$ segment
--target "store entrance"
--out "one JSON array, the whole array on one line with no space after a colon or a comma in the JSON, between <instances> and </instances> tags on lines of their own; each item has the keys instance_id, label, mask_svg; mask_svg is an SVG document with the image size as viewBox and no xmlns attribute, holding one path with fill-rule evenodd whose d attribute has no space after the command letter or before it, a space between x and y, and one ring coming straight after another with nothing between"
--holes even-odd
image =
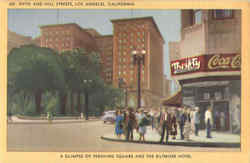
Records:
<instances>
[{"instance_id":1,"label":"store entrance","mask_svg":"<svg viewBox=\"0 0 250 163\"><path fill-rule=\"evenodd\" d=\"M214 128L218 131L225 131L229 130L230 126L229 128L230 121L229 123L229 106L228 102L224 101L216 101L218 102L214 102L213 111L214 124Z\"/></svg>"},{"instance_id":2,"label":"store entrance","mask_svg":"<svg viewBox=\"0 0 250 163\"><path fill-rule=\"evenodd\" d=\"M205 129L206 125L205 127L205 113L207 109L210 104L210 102L201 102L197 103L197 105L200 109L200 129Z\"/></svg>"}]
</instances>

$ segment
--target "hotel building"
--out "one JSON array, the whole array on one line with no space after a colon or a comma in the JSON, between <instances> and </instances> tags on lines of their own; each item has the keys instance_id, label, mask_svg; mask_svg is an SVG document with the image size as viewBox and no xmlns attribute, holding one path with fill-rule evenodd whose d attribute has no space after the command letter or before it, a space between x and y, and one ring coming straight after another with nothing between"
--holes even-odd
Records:
<instances>
[{"instance_id":1,"label":"hotel building","mask_svg":"<svg viewBox=\"0 0 250 163\"><path fill-rule=\"evenodd\" d=\"M157 25L152 17L145 17L141 18L121 19L111 20L113 24L113 84L118 87L119 83L121 79L126 83L127 90L127 94L128 106L137 107L137 84L138 79L137 75L138 73L137 67L138 65L134 63L132 52L134 50L139 51L145 50L146 52L141 68L141 106L143 107L160 106L160 99L163 95L163 49L164 40L157 26Z\"/></svg>"}]
</instances>

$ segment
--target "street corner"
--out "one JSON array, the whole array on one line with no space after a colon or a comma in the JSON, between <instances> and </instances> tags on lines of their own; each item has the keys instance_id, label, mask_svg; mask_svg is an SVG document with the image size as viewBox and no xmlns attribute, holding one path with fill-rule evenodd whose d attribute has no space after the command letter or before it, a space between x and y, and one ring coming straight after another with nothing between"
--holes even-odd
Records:
<instances>
[{"instance_id":1,"label":"street corner","mask_svg":"<svg viewBox=\"0 0 250 163\"><path fill-rule=\"evenodd\" d=\"M132 140L127 141L124 137L119 138L114 134L109 133L104 135L100 137L102 140L114 142L132 143L145 144L153 144L164 145L177 146L198 147L206 147L225 148L240 148L241 144L240 143L240 137L236 135L230 134L220 133L214 132L213 134L213 138L209 139L205 137L205 131L201 131L199 136L191 135L189 140L181 140L179 135L174 139L169 136L169 140L166 144L166 142L160 143L160 135L155 132L151 130L151 131L147 133L145 137L146 141L142 142L143 141L139 141L139 134L137 133L134 134L134 139Z\"/></svg>"}]
</instances>

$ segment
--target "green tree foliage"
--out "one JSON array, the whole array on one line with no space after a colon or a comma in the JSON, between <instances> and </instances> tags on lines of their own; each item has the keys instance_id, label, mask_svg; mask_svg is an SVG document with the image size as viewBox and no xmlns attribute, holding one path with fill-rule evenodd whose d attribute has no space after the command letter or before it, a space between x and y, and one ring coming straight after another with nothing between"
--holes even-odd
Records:
<instances>
[{"instance_id":1,"label":"green tree foliage","mask_svg":"<svg viewBox=\"0 0 250 163\"><path fill-rule=\"evenodd\" d=\"M51 92L63 89L65 84L64 79L64 74L58 62L57 56L55 52L51 49L38 47L34 45L26 45L19 48L14 48L8 56L8 85L11 95L16 94L23 93L29 95L33 95L35 98L36 108L36 112L39 113L41 112L41 102L43 93L49 91Z\"/></svg>"},{"instance_id":2,"label":"green tree foliage","mask_svg":"<svg viewBox=\"0 0 250 163\"><path fill-rule=\"evenodd\" d=\"M16 103L20 107L19 112L25 113L26 112L32 113L32 106L36 108L33 112L38 114L45 111L48 112L58 112L62 114L66 114L67 109L72 113L77 112L82 112L83 108L83 104L86 104L86 99L89 99L89 108L93 111L101 111L106 107L113 107L117 101L115 99L119 98L123 95L121 90L105 84L100 75L101 70L101 66L99 54L92 52L91 53L87 52L82 49L75 49L71 51L66 51L59 54L51 49L38 47L34 45L27 45L13 49L8 56L8 107ZM88 112L85 107L86 115ZM70 105L66 102L70 101Z\"/></svg>"}]
</instances>

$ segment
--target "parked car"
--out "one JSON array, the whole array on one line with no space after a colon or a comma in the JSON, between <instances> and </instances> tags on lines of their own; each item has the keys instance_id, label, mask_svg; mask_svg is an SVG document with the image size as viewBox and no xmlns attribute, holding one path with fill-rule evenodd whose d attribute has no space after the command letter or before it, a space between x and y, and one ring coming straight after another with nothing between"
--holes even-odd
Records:
<instances>
[{"instance_id":1,"label":"parked car","mask_svg":"<svg viewBox=\"0 0 250 163\"><path fill-rule=\"evenodd\" d=\"M116 111L108 111L104 112L104 115L102 117L103 122L106 123L107 122L114 123L116 118Z\"/></svg>"}]
</instances>

